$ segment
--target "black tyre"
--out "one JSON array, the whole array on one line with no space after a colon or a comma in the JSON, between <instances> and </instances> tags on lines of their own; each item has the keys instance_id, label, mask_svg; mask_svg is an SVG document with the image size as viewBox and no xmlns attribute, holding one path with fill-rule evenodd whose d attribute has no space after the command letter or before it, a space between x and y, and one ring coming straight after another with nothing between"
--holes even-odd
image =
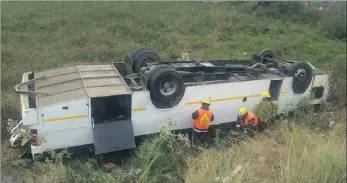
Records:
<instances>
[{"instance_id":1,"label":"black tyre","mask_svg":"<svg viewBox=\"0 0 347 183\"><path fill-rule=\"evenodd\" d=\"M277 56L276 52L274 50L268 49L264 49L266 50L263 50L257 54L261 56L264 58L276 58Z\"/></svg>"},{"instance_id":2,"label":"black tyre","mask_svg":"<svg viewBox=\"0 0 347 183\"><path fill-rule=\"evenodd\" d=\"M300 62L296 62L287 69L288 75L294 78L293 79L292 87L294 94L301 94L305 92L308 88L311 82L312 78L312 69L310 65L302 61L298 61Z\"/></svg>"},{"instance_id":3,"label":"black tyre","mask_svg":"<svg viewBox=\"0 0 347 183\"><path fill-rule=\"evenodd\" d=\"M150 48L136 48L138 49L134 49L129 55L130 58L134 59L140 51L146 50L150 50L154 51Z\"/></svg>"},{"instance_id":4,"label":"black tyre","mask_svg":"<svg viewBox=\"0 0 347 183\"><path fill-rule=\"evenodd\" d=\"M142 50L136 53L136 56L132 58L133 60L133 70L135 73L139 73L142 67L150 66L151 64L161 62L161 58L160 57L155 51L151 50L150 50L144 49L146 50Z\"/></svg>"},{"instance_id":5,"label":"black tyre","mask_svg":"<svg viewBox=\"0 0 347 183\"><path fill-rule=\"evenodd\" d=\"M182 76L176 71L172 68L163 68L157 67L154 72L149 81L149 86L152 99L160 103L167 103L174 100L179 96L183 95L185 88Z\"/></svg>"},{"instance_id":6,"label":"black tyre","mask_svg":"<svg viewBox=\"0 0 347 183\"><path fill-rule=\"evenodd\" d=\"M270 68L275 68L281 71L283 71L284 68L277 62L273 62L273 61L266 60L266 58L276 58L277 56L276 52L273 50L269 49L265 49L258 53L262 58L263 56L263 64L264 64L268 65L266 66Z\"/></svg>"},{"instance_id":7,"label":"black tyre","mask_svg":"<svg viewBox=\"0 0 347 183\"><path fill-rule=\"evenodd\" d=\"M155 65L151 66L146 76L148 80L149 81L155 73L162 69L166 68L173 69L175 69L169 65L163 64L161 65Z\"/></svg>"},{"instance_id":8,"label":"black tyre","mask_svg":"<svg viewBox=\"0 0 347 183\"><path fill-rule=\"evenodd\" d=\"M255 54L256 55L261 57L263 58L254 57L257 59L254 59L253 56L250 62L251 65L253 65L257 63L267 64L271 63L275 63L264 59L269 58L276 58L277 56L276 52L274 50L268 49L264 49L266 50L263 50Z\"/></svg>"}]
</instances>

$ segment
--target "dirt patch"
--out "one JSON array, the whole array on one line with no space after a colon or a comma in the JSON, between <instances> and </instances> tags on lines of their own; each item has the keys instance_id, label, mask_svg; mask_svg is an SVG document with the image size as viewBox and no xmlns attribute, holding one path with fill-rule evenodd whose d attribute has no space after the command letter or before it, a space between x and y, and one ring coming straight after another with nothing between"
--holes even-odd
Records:
<instances>
[{"instance_id":1,"label":"dirt patch","mask_svg":"<svg viewBox=\"0 0 347 183\"><path fill-rule=\"evenodd\" d=\"M222 33L216 29L215 30L207 35L206 38L209 42L215 42L221 39Z\"/></svg>"}]
</instances>

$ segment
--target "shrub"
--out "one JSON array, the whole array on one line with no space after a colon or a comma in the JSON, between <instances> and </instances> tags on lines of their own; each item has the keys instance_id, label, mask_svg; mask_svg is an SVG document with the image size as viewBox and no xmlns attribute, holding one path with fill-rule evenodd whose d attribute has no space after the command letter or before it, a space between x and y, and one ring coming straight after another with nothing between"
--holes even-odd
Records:
<instances>
[{"instance_id":1,"label":"shrub","mask_svg":"<svg viewBox=\"0 0 347 183\"><path fill-rule=\"evenodd\" d=\"M320 15L317 9L309 6L305 6L302 2L296 1L298 2L290 1L280 1L278 2L258 2L256 7L255 9L257 14L260 15L265 15L265 16L277 19L286 20L291 20L298 23L306 23L317 24L320 19Z\"/></svg>"},{"instance_id":2,"label":"shrub","mask_svg":"<svg viewBox=\"0 0 347 183\"><path fill-rule=\"evenodd\" d=\"M263 101L256 105L255 105L252 111L261 119L263 119L267 121L270 120L272 120L276 114L276 108L278 108L278 106L267 101Z\"/></svg>"},{"instance_id":3,"label":"shrub","mask_svg":"<svg viewBox=\"0 0 347 183\"><path fill-rule=\"evenodd\" d=\"M331 5L328 9L328 10L323 13L322 20L320 24L320 28L325 34L331 38L335 39L339 39L343 41L347 41L346 38L346 10L346 2L335 2L335 3Z\"/></svg>"},{"instance_id":4,"label":"shrub","mask_svg":"<svg viewBox=\"0 0 347 183\"><path fill-rule=\"evenodd\" d=\"M346 78L342 76L346 76L346 61L341 61L339 62L333 62L335 63L332 68L329 74L330 74L329 77L330 90L329 101L333 102L339 106L346 106L347 102L346 104L347 97L346 99L346 90L347 92L346 85Z\"/></svg>"},{"instance_id":5,"label":"shrub","mask_svg":"<svg viewBox=\"0 0 347 183\"><path fill-rule=\"evenodd\" d=\"M139 178L139 182L182 182L184 173L185 166L185 162L186 154L189 149L189 139L181 134L175 134L170 131L167 126L163 125L160 132L159 136L145 142L139 147L139 151L135 159L134 164L138 167L144 171Z\"/></svg>"}]
</instances>

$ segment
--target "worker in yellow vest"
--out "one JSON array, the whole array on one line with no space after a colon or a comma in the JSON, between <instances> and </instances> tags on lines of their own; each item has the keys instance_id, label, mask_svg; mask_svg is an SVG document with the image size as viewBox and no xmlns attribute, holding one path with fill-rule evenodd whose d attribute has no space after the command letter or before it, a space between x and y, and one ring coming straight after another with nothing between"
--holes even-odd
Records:
<instances>
[{"instance_id":1,"label":"worker in yellow vest","mask_svg":"<svg viewBox=\"0 0 347 183\"><path fill-rule=\"evenodd\" d=\"M194 142L194 140L196 140L203 144L205 142L208 130L212 121L214 121L214 116L213 112L209 109L210 103L210 101L206 99L201 102L202 105L201 108L196 111L192 113L192 119L194 120L193 124L192 137L192 145Z\"/></svg>"}]
</instances>

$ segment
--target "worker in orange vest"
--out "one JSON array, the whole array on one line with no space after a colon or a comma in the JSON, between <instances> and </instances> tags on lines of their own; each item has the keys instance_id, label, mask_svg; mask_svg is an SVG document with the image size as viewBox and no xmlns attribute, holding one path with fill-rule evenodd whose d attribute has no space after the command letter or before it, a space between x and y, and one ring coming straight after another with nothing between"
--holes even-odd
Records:
<instances>
[{"instance_id":1,"label":"worker in orange vest","mask_svg":"<svg viewBox=\"0 0 347 183\"><path fill-rule=\"evenodd\" d=\"M237 127L241 128L239 129L246 132L250 130L252 130L253 131L258 129L259 121L259 119L255 114L248 111L247 108L243 107L241 107L238 114L237 121L238 122Z\"/></svg>"},{"instance_id":2,"label":"worker in orange vest","mask_svg":"<svg viewBox=\"0 0 347 183\"><path fill-rule=\"evenodd\" d=\"M202 104L201 108L196 111L192 113L192 119L194 120L193 124L192 137L192 145L195 139L201 143L204 143L205 141L206 135L210 126L210 123L214 120L214 116L213 112L209 109L210 103L210 101L206 99L201 102Z\"/></svg>"}]
</instances>

